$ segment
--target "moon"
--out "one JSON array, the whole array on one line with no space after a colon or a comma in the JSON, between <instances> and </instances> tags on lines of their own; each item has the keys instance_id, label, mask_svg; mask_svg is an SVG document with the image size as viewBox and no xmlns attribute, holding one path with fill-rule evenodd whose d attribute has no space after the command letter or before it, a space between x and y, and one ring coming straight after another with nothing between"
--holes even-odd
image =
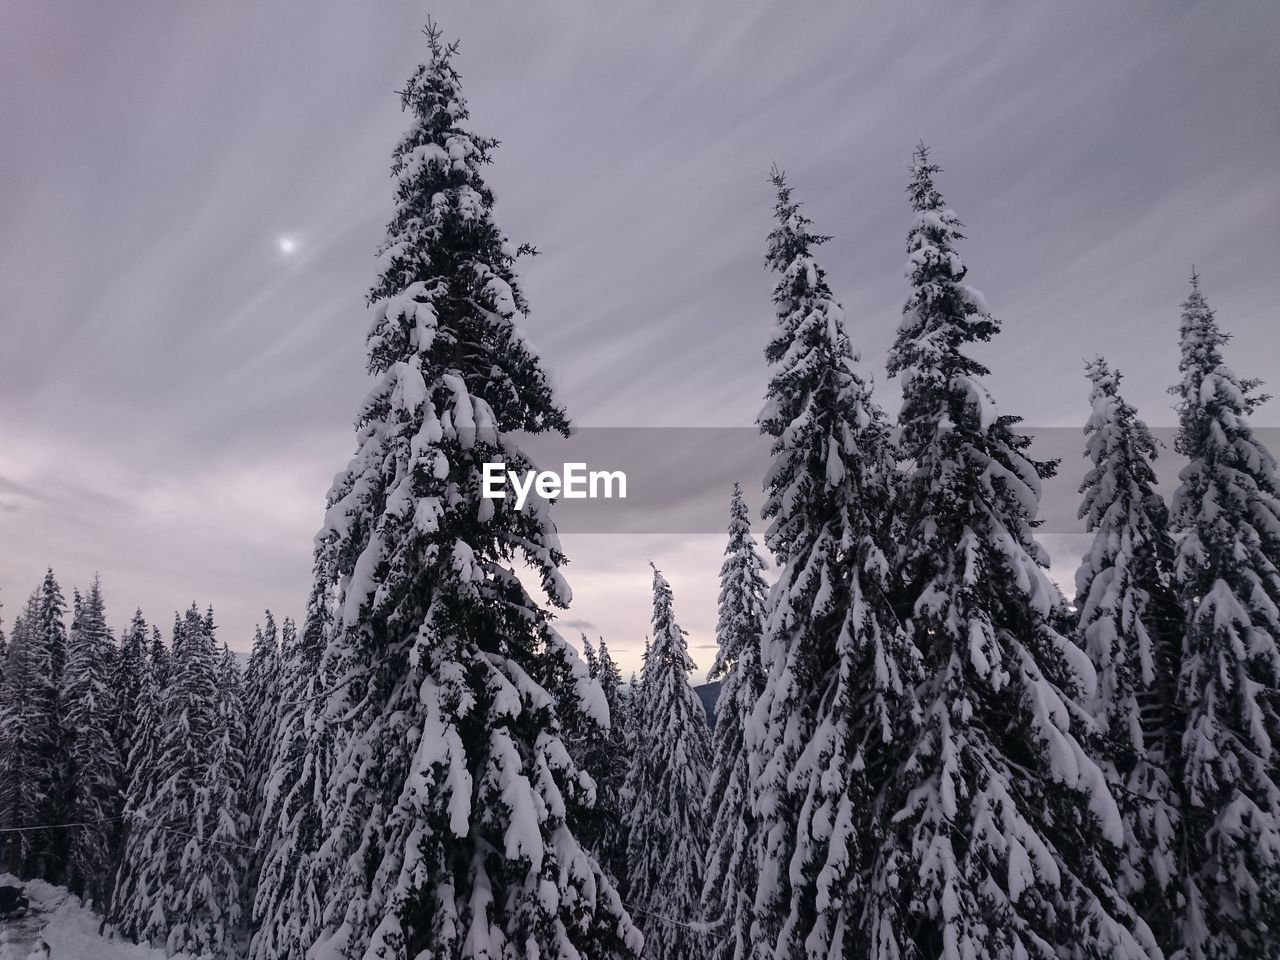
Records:
<instances>
[{"instance_id":1,"label":"moon","mask_svg":"<svg viewBox=\"0 0 1280 960\"><path fill-rule=\"evenodd\" d=\"M291 255L297 250L297 244L293 237L283 236L278 239L278 247L280 252L284 255Z\"/></svg>"}]
</instances>

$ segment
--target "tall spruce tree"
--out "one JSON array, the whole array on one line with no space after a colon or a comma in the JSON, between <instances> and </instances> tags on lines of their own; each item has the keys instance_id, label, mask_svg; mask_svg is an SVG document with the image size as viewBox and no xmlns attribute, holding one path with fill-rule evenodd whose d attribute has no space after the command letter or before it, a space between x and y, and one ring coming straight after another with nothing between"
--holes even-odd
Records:
<instances>
[{"instance_id":1,"label":"tall spruce tree","mask_svg":"<svg viewBox=\"0 0 1280 960\"><path fill-rule=\"evenodd\" d=\"M600 685L608 710L610 725L599 746L599 755L596 761L597 794L595 809L600 828L591 849L616 882L623 883L626 873L626 839L623 806L623 790L629 766L627 739L630 716L624 694L621 672L611 655L605 640L600 637L593 677Z\"/></svg>"},{"instance_id":2,"label":"tall spruce tree","mask_svg":"<svg viewBox=\"0 0 1280 960\"><path fill-rule=\"evenodd\" d=\"M1280 956L1280 485L1275 458L1254 435L1248 415L1262 399L1253 392L1257 382L1240 379L1225 363L1221 350L1230 337L1220 329L1193 273L1192 289L1182 308L1178 448L1190 461L1180 474L1172 508L1175 529L1181 532L1175 566L1176 585L1188 619L1177 699L1186 724L1181 747L1185 792L1184 942L1189 960Z\"/></svg>"},{"instance_id":3,"label":"tall spruce tree","mask_svg":"<svg viewBox=\"0 0 1280 960\"><path fill-rule=\"evenodd\" d=\"M627 720L624 732L628 766L620 794L622 856L625 874L629 874L626 850L629 843L630 815L636 801L635 791L639 784L639 772L636 767L635 761L648 734L648 686L645 681L651 646L650 638L646 636L643 644L639 676L633 671L628 685L627 702ZM628 894L627 886L628 876L619 877L624 895Z\"/></svg>"},{"instance_id":4,"label":"tall spruce tree","mask_svg":"<svg viewBox=\"0 0 1280 960\"><path fill-rule=\"evenodd\" d=\"M176 626L167 685L162 692L159 729L146 770L137 777L142 796L130 797L128 832L112 905L112 919L126 935L142 942L163 942L170 954L183 951L220 958L232 955L239 887L227 884L217 864L225 833L238 818L239 809L220 800L227 768L222 751L223 731L221 684L225 681L214 640L212 614L202 615L194 603Z\"/></svg>"},{"instance_id":5,"label":"tall spruce tree","mask_svg":"<svg viewBox=\"0 0 1280 960\"><path fill-rule=\"evenodd\" d=\"M766 541L781 569L768 598L761 656L767 679L748 728L758 839L759 876L752 934L756 956L790 960L797 956L864 957L866 878L882 781L901 737L913 662L891 604L884 539L895 467L887 420L871 398L871 385L850 342L843 313L813 252L828 238L814 234L780 171L774 170L776 224L768 238L766 263L779 277L773 293L777 323L765 355L773 369L759 428L771 439L772 464L766 477Z\"/></svg>"},{"instance_id":6,"label":"tall spruce tree","mask_svg":"<svg viewBox=\"0 0 1280 960\"><path fill-rule=\"evenodd\" d=\"M109 670L109 685L112 695L110 734L115 753L117 788L112 805L112 822L109 839L112 882L123 852L123 844L126 831L124 813L131 775L130 758L136 740L145 734L140 725L140 708L150 677L147 655L148 634L146 620L138 608L129 624L123 631ZM105 913L110 911L110 902L100 906Z\"/></svg>"},{"instance_id":7,"label":"tall spruce tree","mask_svg":"<svg viewBox=\"0 0 1280 960\"><path fill-rule=\"evenodd\" d=\"M566 606L570 593L558 569L563 559L545 504L482 498L481 464L497 460L520 472L529 462L504 434L568 429L538 360L518 328L527 307L513 268L517 253L493 220L494 195L480 175L497 142L470 133L452 47L429 25L430 61L415 72L400 95L411 126L393 154L397 206L382 253L382 276L370 294L375 316L367 341L369 372L377 379L358 417L357 453L335 482L317 548L318 580L337 587L335 618L327 639L326 670L336 680L328 714L344 725L328 780L323 851L333 872L316 957L570 955L632 957L641 944L611 883L579 841L571 813L587 790L561 740L554 698L536 679L564 643L517 576L513 565L524 560L536 571L553 606Z\"/></svg>"},{"instance_id":8,"label":"tall spruce tree","mask_svg":"<svg viewBox=\"0 0 1280 960\"><path fill-rule=\"evenodd\" d=\"M159 740L164 707L164 701L169 679L169 651L159 628L152 625L150 646L147 656L131 722L134 733L124 758L125 808L147 796L155 770L155 753ZM125 816L126 827L130 819Z\"/></svg>"},{"instance_id":9,"label":"tall spruce tree","mask_svg":"<svg viewBox=\"0 0 1280 960\"><path fill-rule=\"evenodd\" d=\"M755 705L765 686L760 654L767 590L762 573L764 564L756 550L740 485L733 485L727 543L721 568L716 631L718 650L707 680L721 682L712 741L710 777L705 807L708 833L707 855L701 896L702 912L714 928L710 954L717 960L748 957L757 876L755 823L746 734Z\"/></svg>"},{"instance_id":10,"label":"tall spruce tree","mask_svg":"<svg viewBox=\"0 0 1280 960\"><path fill-rule=\"evenodd\" d=\"M50 567L39 589L39 629L50 667L50 680L55 684L60 682L66 664L68 635L65 620L67 608L64 596Z\"/></svg>"},{"instance_id":11,"label":"tall spruce tree","mask_svg":"<svg viewBox=\"0 0 1280 960\"><path fill-rule=\"evenodd\" d=\"M169 852L175 854L170 883L173 895L166 906L169 928L165 942L169 953L184 952L217 959L236 957L245 878L246 820L242 806L244 725L242 695L238 665L225 645L220 656L214 640L215 627L211 607L202 618L193 606L182 629L182 652L176 663L175 691L186 703L166 703L166 722L176 721L192 734L184 742L162 743L161 768L174 770L175 789L169 792L163 784L159 796L168 802L169 819L159 823L168 836ZM200 750L194 758L187 752L194 744ZM156 807L152 816L162 815L165 809Z\"/></svg>"},{"instance_id":12,"label":"tall spruce tree","mask_svg":"<svg viewBox=\"0 0 1280 960\"><path fill-rule=\"evenodd\" d=\"M267 779L263 786L256 856L260 863L253 903L254 932L250 944L250 960L302 960L320 932L328 888L333 875L332 858L323 857L325 792L332 767L335 738L324 707L331 689L323 658L325 642L332 625L336 590L317 574L302 632L286 621L280 649L281 688L278 719Z\"/></svg>"},{"instance_id":13,"label":"tall spruce tree","mask_svg":"<svg viewBox=\"0 0 1280 960\"><path fill-rule=\"evenodd\" d=\"M194 604L184 619L176 613L165 685L149 682L139 705L140 734L128 758L124 838L108 918L125 936L142 943L166 942L172 923L177 922L177 864L185 837L170 830L187 830L198 784L198 754L207 744L210 708L216 688L206 657L189 663L184 631L201 620Z\"/></svg>"},{"instance_id":14,"label":"tall spruce tree","mask_svg":"<svg viewBox=\"0 0 1280 960\"><path fill-rule=\"evenodd\" d=\"M112 734L117 756L123 768L127 768L128 758L139 733L139 707L149 680L148 651L149 632L147 624L141 610L137 609L122 635L111 673L110 685L113 698ZM121 798L127 787L127 777L122 773L121 784Z\"/></svg>"},{"instance_id":15,"label":"tall spruce tree","mask_svg":"<svg viewBox=\"0 0 1280 960\"><path fill-rule=\"evenodd\" d=\"M164 640L163 634L158 626L152 626L152 640L149 652L149 665L153 681L162 688L167 684L169 673L169 661L171 652Z\"/></svg>"},{"instance_id":16,"label":"tall spruce tree","mask_svg":"<svg viewBox=\"0 0 1280 960\"><path fill-rule=\"evenodd\" d=\"M629 749L633 750L643 737L646 727L644 712L647 691L644 667L648 664L651 644L651 637L645 636L641 658L641 668L638 678L634 670L629 684L628 702L629 702L627 734Z\"/></svg>"},{"instance_id":17,"label":"tall spruce tree","mask_svg":"<svg viewBox=\"0 0 1280 960\"><path fill-rule=\"evenodd\" d=\"M63 823L68 813L68 749L61 691L67 656L66 602L52 570L48 569L37 593L37 604L31 624L32 665L29 728L24 736L31 749L31 778L27 788L37 800L36 822L44 824ZM30 844L30 858L25 868L28 875L59 883L63 878L67 851L66 834L58 830L45 830L33 834Z\"/></svg>"},{"instance_id":18,"label":"tall spruce tree","mask_svg":"<svg viewBox=\"0 0 1280 960\"><path fill-rule=\"evenodd\" d=\"M597 671L594 676L599 682L609 707L611 717L617 715L624 727L627 711L621 669L612 657L605 639L601 636L597 652Z\"/></svg>"},{"instance_id":19,"label":"tall spruce tree","mask_svg":"<svg viewBox=\"0 0 1280 960\"><path fill-rule=\"evenodd\" d=\"M247 806L253 823L258 824L263 817L263 803L275 738L281 692L279 631L273 614L267 610L264 619L265 626L256 628L250 656L243 680L244 724L246 729L245 750L245 773Z\"/></svg>"},{"instance_id":20,"label":"tall spruce tree","mask_svg":"<svg viewBox=\"0 0 1280 960\"><path fill-rule=\"evenodd\" d=\"M170 949L185 949L200 956L239 957L238 936L247 887L249 818L246 809L244 746L246 739L242 679L237 659L224 644L220 657L212 649L212 635L201 636L201 649L192 654L213 659L216 692L203 780L195 795L189 838L180 855L178 881L178 921L168 938Z\"/></svg>"},{"instance_id":21,"label":"tall spruce tree","mask_svg":"<svg viewBox=\"0 0 1280 960\"><path fill-rule=\"evenodd\" d=\"M933 183L938 169L922 146L915 155L909 192L916 219L908 237L908 275L912 288L890 358L890 371L902 376L901 431L908 470L900 506L903 541L899 557L907 631L925 659L926 674L917 694L923 715L919 733L904 754L897 778L898 809L891 814L876 882L890 908L875 925L874 957L1126 958L1158 956L1150 931L1114 888L1111 877L1124 826L1104 774L1084 746L1096 727L1076 698L1091 696L1097 679L1086 655L1051 626L1061 595L1046 577L1047 555L1032 538L1042 482L1052 468L1028 457L1029 438L1016 432L1017 417L1000 416L982 379L989 373L968 351L1000 329L980 293L969 285L957 248L961 225Z\"/></svg>"},{"instance_id":22,"label":"tall spruce tree","mask_svg":"<svg viewBox=\"0 0 1280 960\"><path fill-rule=\"evenodd\" d=\"M549 659L553 669L542 683L555 697L565 745L581 772L590 777L592 784L590 803L578 812L579 839L616 881L616 877L603 852L607 837L617 830L616 794L611 794L610 774L626 759L615 754L613 737L621 731L617 726L621 718L612 709L600 678L600 661L594 647L586 636L582 635L582 656L580 660L568 646L555 658ZM597 701L597 710L589 712L581 709L580 704L584 693ZM595 689L583 688L587 680Z\"/></svg>"},{"instance_id":23,"label":"tall spruce tree","mask_svg":"<svg viewBox=\"0 0 1280 960\"><path fill-rule=\"evenodd\" d=\"M1119 393L1120 374L1099 357L1085 367L1091 384L1091 414L1085 428L1090 469L1081 487L1084 498L1079 513L1094 537L1076 576L1079 635L1097 673L1097 688L1090 704L1103 736L1103 764L1124 819L1125 845L1116 886L1142 914L1168 953L1177 947L1177 837L1179 806L1176 783L1179 727L1173 702L1184 623L1170 583L1173 553L1166 506L1155 488L1158 444L1143 421Z\"/></svg>"},{"instance_id":24,"label":"tall spruce tree","mask_svg":"<svg viewBox=\"0 0 1280 960\"><path fill-rule=\"evenodd\" d=\"M535 682L553 697L562 742L579 773L579 780L586 789L566 795L566 820L575 824L575 835L580 843L604 869L608 866L597 852L612 824L609 819L611 811L606 794L610 765L614 761L609 752L614 719L598 677L599 662L594 650L583 636L584 650L582 657L569 643L550 647L537 663L538 672L531 675ZM611 882L617 882L609 870Z\"/></svg>"},{"instance_id":25,"label":"tall spruce tree","mask_svg":"<svg viewBox=\"0 0 1280 960\"><path fill-rule=\"evenodd\" d=\"M68 749L68 791L67 818L74 826L66 829L67 854L66 885L75 893L101 906L105 899L113 870L113 842L118 805L120 766L112 730L116 707L110 681L112 640L106 624L105 606L100 580L96 575L86 596L77 604L78 612L68 642L67 661L60 694L64 709L65 736Z\"/></svg>"},{"instance_id":26,"label":"tall spruce tree","mask_svg":"<svg viewBox=\"0 0 1280 960\"><path fill-rule=\"evenodd\" d=\"M43 688L37 681L37 673L43 666L36 630L39 616L39 590L30 594L22 614L16 618L9 638L3 683L0 687L0 825L10 831L0 836L4 868L11 872L24 875L30 862L38 833L21 829L38 825L47 800L48 783L42 779L43 759L54 742L46 737L49 729L44 710Z\"/></svg>"},{"instance_id":27,"label":"tall spruce tree","mask_svg":"<svg viewBox=\"0 0 1280 960\"><path fill-rule=\"evenodd\" d=\"M709 735L705 711L688 678L695 666L687 651L686 633L674 619L672 588L655 566L653 580L653 638L645 662L641 705L643 733L634 749L628 781L627 894L645 934L645 960L692 960L703 952L706 939L692 925L700 918L699 904L706 839L704 801L708 778Z\"/></svg>"},{"instance_id":28,"label":"tall spruce tree","mask_svg":"<svg viewBox=\"0 0 1280 960\"><path fill-rule=\"evenodd\" d=\"M167 664L163 639L158 629L153 627L151 637L153 650L144 657L140 670L140 677L131 712L126 716L123 704L118 700L119 717L117 731L130 730L126 747L121 747L121 788L119 832L115 840L115 871L109 901L104 912L108 918L119 918L122 897L133 897L144 901L150 893L138 890L135 885L140 874L145 873L138 843L143 838L133 832L142 810L157 788L157 770L156 755L163 718L164 692L157 680L156 649L160 655L160 666ZM139 610L125 635L146 642L146 627ZM127 662L125 654L131 641L126 641L120 662ZM117 741L123 744L126 738L119 736Z\"/></svg>"}]
</instances>

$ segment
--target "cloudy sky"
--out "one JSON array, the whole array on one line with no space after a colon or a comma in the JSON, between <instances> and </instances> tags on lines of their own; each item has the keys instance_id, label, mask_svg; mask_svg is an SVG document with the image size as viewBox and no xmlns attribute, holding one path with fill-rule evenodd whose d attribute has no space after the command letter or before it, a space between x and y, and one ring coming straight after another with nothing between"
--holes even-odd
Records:
<instances>
[{"instance_id":1,"label":"cloudy sky","mask_svg":"<svg viewBox=\"0 0 1280 960\"><path fill-rule=\"evenodd\" d=\"M543 251L522 273L532 309L528 325L576 422L590 426L749 426L767 376L760 356L772 318L762 251L771 213L769 164L783 165L819 229L835 235L823 258L868 365L880 370L904 299L905 176L913 144L925 138L945 168L940 184L970 232L965 259L1006 330L985 352L1000 405L1039 426L1078 426L1085 414L1081 359L1102 350L1127 373L1128 393L1154 425L1173 422L1165 387L1175 378L1177 312L1193 262L1222 323L1237 334L1230 355L1240 372L1280 381L1280 110L1280 8L1274 2L897 5L745 3L255 3L7 4L0 8L0 594L7 620L49 563L68 589L101 571L115 623L139 606L162 624L193 598L215 604L226 640L242 648L262 608L299 615L307 592L311 545L330 478L352 452L351 420L363 391L364 295L374 278L373 254L391 210L388 156L405 123L394 93L425 52L418 28L430 12L463 44L460 63L475 130L504 141L489 175L508 234ZM577 599L565 622L605 634L631 665L648 624L648 557L667 570L698 660L709 664L719 536L565 535ZM894 385L880 377L884 405L895 407ZM1280 425L1276 403L1258 421Z\"/></svg>"}]
</instances>

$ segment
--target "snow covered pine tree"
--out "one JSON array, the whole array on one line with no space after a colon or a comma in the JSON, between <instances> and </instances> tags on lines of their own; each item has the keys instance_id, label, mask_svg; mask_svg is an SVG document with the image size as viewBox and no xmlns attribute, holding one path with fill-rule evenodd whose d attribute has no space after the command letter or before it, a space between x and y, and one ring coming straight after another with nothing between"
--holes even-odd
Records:
<instances>
[{"instance_id":1,"label":"snow covered pine tree","mask_svg":"<svg viewBox=\"0 0 1280 960\"><path fill-rule=\"evenodd\" d=\"M242 879L228 864L236 864L242 836L230 841L241 821L239 802L228 797L237 787L233 750L235 733L228 735L225 663L214 646L212 614L201 615L194 604L176 625L168 682L162 692L158 735L142 756L138 745L131 760L146 761L150 769L135 769L127 811L129 826L112 906L112 919L126 935L140 942L163 942L170 953L183 951L220 958L233 956Z\"/></svg>"},{"instance_id":2,"label":"snow covered pine tree","mask_svg":"<svg viewBox=\"0 0 1280 960\"><path fill-rule=\"evenodd\" d=\"M779 277L773 293L777 323L765 356L774 369L759 422L762 432L773 438L764 517L771 520L765 538L781 570L768 598L761 656L767 679L748 728L752 775L756 779L759 871L752 939L755 956L791 960L798 957L866 957L866 879L880 786L897 745L914 661L893 610L888 589L889 566L883 546L895 468L887 421L871 399L871 383L859 368L840 308L812 251L828 238L814 234L780 171L774 170L776 224L768 239L766 263Z\"/></svg>"},{"instance_id":3,"label":"snow covered pine tree","mask_svg":"<svg viewBox=\"0 0 1280 960\"><path fill-rule=\"evenodd\" d=\"M612 720L601 685L594 678L590 665L574 648L566 643L546 646L542 656L533 662L536 670L529 673L529 680L550 695L559 728L559 738L578 773L579 790L564 793L565 808L563 815L565 821L574 824L574 834L580 845L592 854L602 869L606 866L596 851L607 826L601 786L606 776Z\"/></svg>"},{"instance_id":4,"label":"snow covered pine tree","mask_svg":"<svg viewBox=\"0 0 1280 960\"><path fill-rule=\"evenodd\" d=\"M1178 448L1190 461L1180 474L1172 509L1175 529L1181 532L1175 567L1176 584L1188 618L1177 704L1185 719L1182 749L1186 835L1184 940L1187 960L1280 957L1280 504L1276 459L1254 435L1247 416L1263 398L1250 395L1257 381L1240 380L1224 362L1221 350L1226 341L1193 273L1191 290L1182 311Z\"/></svg>"},{"instance_id":5,"label":"snow covered pine tree","mask_svg":"<svg viewBox=\"0 0 1280 960\"><path fill-rule=\"evenodd\" d=\"M1181 612L1170 585L1173 555L1166 505L1155 490L1156 478L1151 461L1157 457L1157 443L1143 421L1117 391L1121 376L1098 357L1087 365L1092 413L1085 428L1090 468L1081 488L1084 498L1079 513L1094 537L1076 576L1080 636L1097 674L1097 686L1090 705L1103 734L1103 764L1122 814L1126 840L1116 886L1141 913L1167 953L1177 948L1177 852L1178 802L1175 776L1179 732L1173 703L1183 629Z\"/></svg>"},{"instance_id":6,"label":"snow covered pine tree","mask_svg":"<svg viewBox=\"0 0 1280 960\"><path fill-rule=\"evenodd\" d=\"M633 756L644 736L646 727L644 713L648 701L644 667L648 663L651 644L650 638L646 636L643 645L639 678L633 670L628 686L627 699L627 714L626 741L629 754ZM629 810L633 803L627 792L628 788L624 784L624 807Z\"/></svg>"},{"instance_id":7,"label":"snow covered pine tree","mask_svg":"<svg viewBox=\"0 0 1280 960\"><path fill-rule=\"evenodd\" d=\"M708 833L707 853L701 898L703 915L712 926L711 955L715 960L747 957L758 869L755 857L755 819L751 808L753 796L745 736L755 704L765 686L760 660L760 644L764 620L766 587L761 571L764 566L752 538L747 508L739 485L735 483L731 500L728 539L721 568L716 632L718 651L707 680L722 682L716 705L717 719L712 736L711 770L705 808Z\"/></svg>"},{"instance_id":8,"label":"snow covered pine tree","mask_svg":"<svg viewBox=\"0 0 1280 960\"><path fill-rule=\"evenodd\" d=\"M600 685L609 711L610 726L601 765L601 781L597 785L597 805L601 808L599 815L604 827L595 851L600 862L619 883L626 874L625 859L626 839L623 824L622 796L629 765L627 738L630 716L620 669L612 657L605 640L600 638L596 678Z\"/></svg>"},{"instance_id":9,"label":"snow covered pine tree","mask_svg":"<svg viewBox=\"0 0 1280 960\"><path fill-rule=\"evenodd\" d=\"M108 683L114 645L106 624L105 608L100 579L96 576L83 600L68 642L68 658L61 691L69 759L67 820L78 825L66 831L68 848L66 885L74 892L102 908L114 868L112 843L114 823L109 822L117 813L120 766L111 727L114 716L113 694Z\"/></svg>"},{"instance_id":10,"label":"snow covered pine tree","mask_svg":"<svg viewBox=\"0 0 1280 960\"><path fill-rule=\"evenodd\" d=\"M653 636L644 666L640 727L625 791L631 805L626 814L627 829L628 903L639 913L645 939L645 960L698 960L703 954L704 938L692 925L700 918L699 905L706 834L703 807L708 775L709 737L706 713L687 676L695 666L688 653L685 631L674 620L672 588L655 566L653 578Z\"/></svg>"},{"instance_id":11,"label":"snow covered pine tree","mask_svg":"<svg viewBox=\"0 0 1280 960\"><path fill-rule=\"evenodd\" d=\"M900 807L891 818L877 880L895 907L874 925L874 958L1141 958L1160 955L1151 934L1110 880L1124 825L1102 770L1081 745L1097 728L1076 697L1092 695L1096 677L1087 656L1049 624L1061 595L1046 576L1047 556L1032 538L1042 479L1050 471L1024 453L1031 440L1015 431L1017 418L999 415L982 379L988 371L965 351L995 335L999 328L980 293L966 283L966 269L956 250L961 225L934 185L935 166L922 145L914 157L909 193L916 218L908 237L907 273L912 288L890 359L890 372L901 374L904 398L900 416L904 457L909 464L899 513L905 537L899 559L907 631L925 660L926 674L918 692L923 722L897 773Z\"/></svg>"},{"instance_id":12,"label":"snow covered pine tree","mask_svg":"<svg viewBox=\"0 0 1280 960\"><path fill-rule=\"evenodd\" d=\"M203 787L198 796L192 833L203 842L189 845L183 850L184 863L199 864L191 872L200 879L195 889L208 900L194 902L207 907L208 915L203 921L204 936L214 956L237 955L238 934L249 885L250 820L248 810L251 798L246 787L245 762L246 728L242 678L238 661L225 643L216 664L217 695Z\"/></svg>"},{"instance_id":13,"label":"snow covered pine tree","mask_svg":"<svg viewBox=\"0 0 1280 960\"><path fill-rule=\"evenodd\" d=\"M375 316L367 339L369 372L378 379L358 416L357 453L335 480L317 547L318 580L337 587L335 619L328 633L325 670L334 681L329 716L343 725L328 782L323 847L332 874L314 958L430 957L434 960L511 956L628 958L642 945L610 881L580 842L569 813L587 790L561 739L552 695L535 681L545 660L565 645L512 569L522 559L534 568L553 606L566 606L570 593L558 569L563 559L544 500L515 509L513 501L481 498L481 464L500 460L517 472L531 466L505 433L568 429L538 360L518 328L527 308L513 269L518 250L505 239L492 216L494 197L480 175L497 142L468 133L453 46L428 25L430 60L411 77L400 96L411 126L394 152L397 208L382 252L382 276L370 294ZM582 670L581 705L605 723L603 696Z\"/></svg>"},{"instance_id":14,"label":"snow covered pine tree","mask_svg":"<svg viewBox=\"0 0 1280 960\"><path fill-rule=\"evenodd\" d=\"M152 625L152 641L149 653L149 666L153 682L163 689L169 678L170 651L165 642L159 626Z\"/></svg>"},{"instance_id":15,"label":"snow covered pine tree","mask_svg":"<svg viewBox=\"0 0 1280 960\"><path fill-rule=\"evenodd\" d=\"M131 816L152 791L163 694L156 678L158 670L163 670L167 660L163 639L156 628L151 635L151 651L147 650L147 625L141 611L137 610L124 636L114 671L115 736L120 767L120 795L117 799L117 814L120 818L113 836L113 873L109 899L102 910L107 917L115 916L128 849Z\"/></svg>"},{"instance_id":16,"label":"snow covered pine tree","mask_svg":"<svg viewBox=\"0 0 1280 960\"><path fill-rule=\"evenodd\" d=\"M8 705L0 722L0 770L9 782L0 781L7 826L18 827L64 822L68 800L68 760L61 687L67 655L66 603L51 568L24 609L21 633L16 627L11 643ZM7 835L7 867L20 875L58 882L62 881L68 840L62 831L41 830Z\"/></svg>"},{"instance_id":17,"label":"snow covered pine tree","mask_svg":"<svg viewBox=\"0 0 1280 960\"><path fill-rule=\"evenodd\" d=\"M254 932L250 944L250 960L301 960L317 937L331 872L321 854L325 792L333 754L333 734L324 712L330 683L323 667L324 646L332 619L334 587L319 569L301 633L286 619L280 646L280 701L268 775L263 784L256 853L261 862L253 903Z\"/></svg>"},{"instance_id":18,"label":"snow covered pine tree","mask_svg":"<svg viewBox=\"0 0 1280 960\"><path fill-rule=\"evenodd\" d=\"M278 627L271 611L267 610L264 618L265 626L256 627L250 655L243 679L245 787L246 811L255 830L260 829L264 819L264 800L269 779L281 696L280 640ZM256 851L251 861L249 884L251 889L259 873L262 851Z\"/></svg>"},{"instance_id":19,"label":"snow covered pine tree","mask_svg":"<svg viewBox=\"0 0 1280 960\"><path fill-rule=\"evenodd\" d=\"M148 685L151 681L147 650L149 637L147 624L141 610L137 609L129 625L124 631L111 671L110 687L112 692L112 735L120 767L120 801L128 788L128 759L141 730L139 712Z\"/></svg>"},{"instance_id":20,"label":"snow covered pine tree","mask_svg":"<svg viewBox=\"0 0 1280 960\"><path fill-rule=\"evenodd\" d=\"M47 689L40 681L41 672L48 669L37 630L40 598L38 589L29 596L22 614L16 618L9 640L3 682L0 686L0 824L12 831L3 835L2 862L5 870L24 876L38 836L36 832L19 829L39 824L47 802L50 785L45 776L45 756L53 751L55 744L52 724L58 719L48 712Z\"/></svg>"},{"instance_id":21,"label":"snow covered pine tree","mask_svg":"<svg viewBox=\"0 0 1280 960\"><path fill-rule=\"evenodd\" d=\"M140 882L139 875L147 871L141 859L140 835L134 833L131 826L137 823L142 808L154 794L158 769L156 759L163 713L163 692L157 680L157 657L162 670L168 662L162 639L157 629L153 634L153 646L144 665L143 678L132 714L127 723L133 731L128 751L123 757L123 801L115 875L106 916L117 919L125 914L120 905L129 897L136 897L135 906L150 895L142 887L150 888L154 876ZM138 931L132 930L127 935L138 937ZM122 718L119 726L126 727L126 721Z\"/></svg>"},{"instance_id":22,"label":"snow covered pine tree","mask_svg":"<svg viewBox=\"0 0 1280 960\"><path fill-rule=\"evenodd\" d=\"M622 822L621 796L629 766L629 754L626 744L627 714L620 691L622 684L620 671L610 655L605 641L601 638L598 654L589 639L582 635L583 657L586 661L589 676L599 684L608 708L609 726L606 730L584 716L585 742L581 748L582 759L580 765L591 777L595 785L595 801L592 809L583 813L590 826L583 841L617 883L625 878L625 833ZM576 701L573 683L556 699Z\"/></svg>"}]
</instances>

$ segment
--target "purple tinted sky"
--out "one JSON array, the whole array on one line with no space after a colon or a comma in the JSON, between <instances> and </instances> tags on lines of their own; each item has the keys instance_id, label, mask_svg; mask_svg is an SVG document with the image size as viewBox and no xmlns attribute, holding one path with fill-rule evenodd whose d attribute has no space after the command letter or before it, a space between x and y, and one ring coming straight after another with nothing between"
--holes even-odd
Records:
<instances>
[{"instance_id":1,"label":"purple tinted sky","mask_svg":"<svg viewBox=\"0 0 1280 960\"><path fill-rule=\"evenodd\" d=\"M1193 261L1224 324L1238 335L1230 354L1242 373L1277 379L1280 230L1280 6L1261 3L912 4L907 12L872 5L735 3L435 3L430 10L463 45L460 63L476 129L504 140L491 172L505 229L544 251L523 270L533 310L528 325L578 422L590 425L750 424L766 381L760 353L772 319L761 255L772 204L765 176L772 161L784 165L820 229L836 235L823 257L869 365L881 369L903 298L904 178L913 143L926 138L946 168L941 185L972 235L964 254L1006 331L986 352L1001 407L1039 425L1080 424L1085 413L1081 358L1102 349L1128 374L1129 392L1153 424L1169 424L1178 308ZM193 597L215 604L228 641L242 647L261 608L300 613L325 487L352 450L350 422L363 389L364 294L374 277L373 253L391 209L388 156L404 124L394 92L422 55L422 3L10 4L0 8L0 593L7 618L50 563L68 588L101 569L114 623L139 605L162 625ZM632 664L648 622L648 556L668 572L698 660L709 663L719 537L566 537L577 601L565 621L601 629ZM298 239L293 257L279 254L281 235Z\"/></svg>"}]
</instances>

